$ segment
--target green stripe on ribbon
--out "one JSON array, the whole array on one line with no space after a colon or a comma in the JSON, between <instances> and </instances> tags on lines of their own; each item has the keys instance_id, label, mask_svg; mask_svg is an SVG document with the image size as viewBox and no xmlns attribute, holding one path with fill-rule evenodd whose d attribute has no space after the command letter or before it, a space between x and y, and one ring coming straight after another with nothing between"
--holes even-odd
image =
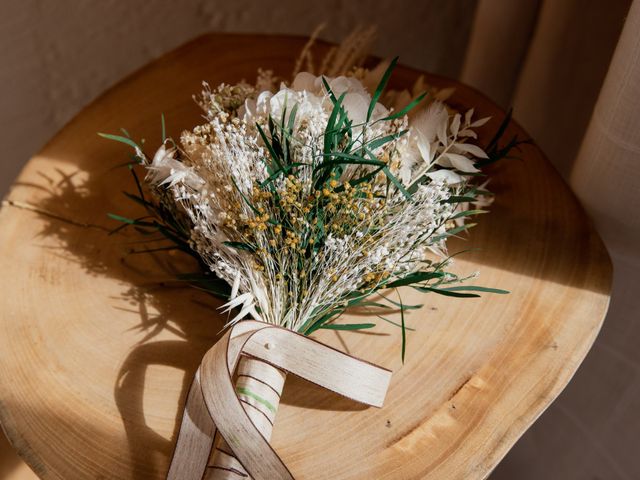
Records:
<instances>
[{"instance_id":1,"label":"green stripe on ribbon","mask_svg":"<svg viewBox=\"0 0 640 480\"><path fill-rule=\"evenodd\" d=\"M236 391L240 394L245 395L252 398L266 407L275 414L277 408L268 401L246 388L242 387L236 387Z\"/></svg>"}]
</instances>

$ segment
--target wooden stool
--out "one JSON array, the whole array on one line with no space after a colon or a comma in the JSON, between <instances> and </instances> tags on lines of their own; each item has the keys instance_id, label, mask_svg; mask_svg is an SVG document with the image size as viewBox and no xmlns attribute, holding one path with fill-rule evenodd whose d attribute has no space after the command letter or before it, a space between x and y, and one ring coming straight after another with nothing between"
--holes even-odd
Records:
<instances>
[{"instance_id":1,"label":"wooden stool","mask_svg":"<svg viewBox=\"0 0 640 480\"><path fill-rule=\"evenodd\" d=\"M165 477L188 387L204 352L216 341L224 321L216 312L217 303L205 294L171 280L175 271L187 272L195 267L185 259L162 252L140 255L127 253L142 246L137 232L107 236L117 223L107 218L106 212L134 215L142 211L119 192L134 188L126 168L113 168L127 161L128 150L95 134L125 128L136 138L145 137L150 151L160 143L160 113L164 113L169 134L175 136L203 120L190 95L198 92L203 79L212 84L254 79L259 66L288 79L304 39L278 36L212 35L199 38L147 66L114 87L80 113L26 165L0 210L0 333L0 420L13 446L41 478L49 479L160 479ZM469 248L474 250L458 257L457 272L482 272L476 284L511 290L511 295L456 299L406 292L403 302L425 304L406 317L409 327L406 364L400 362L400 330L382 321L372 334L322 331L317 338L344 351L395 371L384 409L366 408L293 377L287 380L271 442L295 476L301 479L484 479L517 440L567 384L591 346L602 323L609 299L611 267L603 245L572 193L535 145L524 145L519 160L504 160L489 170L496 201L466 241L453 242L451 252ZM474 89L427 73L426 80L436 87L456 86L452 105L494 117L480 132L486 142L505 114ZM393 74L392 86L410 86L421 72L402 67ZM505 136L527 136L520 127L512 123Z\"/></svg>"}]
</instances>

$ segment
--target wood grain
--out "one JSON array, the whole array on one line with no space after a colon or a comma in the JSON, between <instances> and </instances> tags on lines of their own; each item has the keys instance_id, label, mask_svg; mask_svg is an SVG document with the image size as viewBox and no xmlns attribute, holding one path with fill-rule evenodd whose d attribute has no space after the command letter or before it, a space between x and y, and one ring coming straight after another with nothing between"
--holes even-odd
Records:
<instances>
[{"instance_id":1,"label":"wood grain","mask_svg":"<svg viewBox=\"0 0 640 480\"><path fill-rule=\"evenodd\" d=\"M0 419L12 444L40 477L48 479L156 479L166 474L186 393L202 356L216 340L224 319L215 312L216 303L200 292L168 282L174 272L194 268L185 259L162 252L152 255L128 254L140 237L134 233L108 237L107 230L118 225L106 218L107 211L133 215L139 211L119 192L133 188L126 170L112 167L127 160L124 148L96 137L96 131L115 132L121 126L155 146L160 141L159 112L164 112L171 135L200 122L199 110L190 99L204 78L211 84L254 78L257 67L268 67L287 78L303 38L234 35L211 35L197 39L135 73L92 103L31 159L15 183L0 212L0 286L3 292L0 325ZM573 195L535 145L523 146L520 160L505 161L490 170L496 202L468 239L452 245L452 250L474 249L458 258L456 269L462 274L480 270L479 285L510 289L511 295L458 300L406 292L402 301L425 303L406 318L415 331L408 336L407 362L400 364L400 331L382 321L374 333L321 332L317 337L332 346L395 371L384 409L365 408L304 381L288 378L271 442L296 478L385 479L484 479L519 437L561 391L580 364L598 332L608 305L611 271L605 249ZM475 90L429 74L426 80L437 86L457 86L452 103L494 117L480 134L486 140L505 114ZM391 83L410 85L420 72L399 67ZM514 123L507 134L527 135Z\"/></svg>"}]
</instances>

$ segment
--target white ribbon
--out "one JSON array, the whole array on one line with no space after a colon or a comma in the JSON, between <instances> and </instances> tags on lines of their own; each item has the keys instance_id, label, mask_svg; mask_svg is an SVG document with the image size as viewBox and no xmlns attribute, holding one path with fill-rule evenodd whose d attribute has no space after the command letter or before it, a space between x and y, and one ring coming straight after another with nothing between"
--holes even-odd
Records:
<instances>
[{"instance_id":1,"label":"white ribbon","mask_svg":"<svg viewBox=\"0 0 640 480\"><path fill-rule=\"evenodd\" d=\"M294 480L292 475L275 451L253 424L238 399L232 377L241 354L252 356L356 401L378 407L382 406L391 377L390 371L350 356L312 339L283 328L252 320L247 320L238 323L205 354L189 392L177 441L167 479L172 480L200 480L206 469L216 430L224 437L237 459L254 480Z\"/></svg>"}]
</instances>

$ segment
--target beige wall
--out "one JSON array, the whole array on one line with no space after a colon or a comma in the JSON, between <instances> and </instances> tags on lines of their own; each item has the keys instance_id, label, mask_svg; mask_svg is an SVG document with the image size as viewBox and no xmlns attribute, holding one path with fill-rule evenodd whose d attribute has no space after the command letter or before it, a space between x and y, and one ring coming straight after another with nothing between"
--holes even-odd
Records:
<instances>
[{"instance_id":1,"label":"beige wall","mask_svg":"<svg viewBox=\"0 0 640 480\"><path fill-rule=\"evenodd\" d=\"M0 196L4 193L24 162L66 122L102 91L152 59L190 39L209 31L270 32L308 35L320 22L328 23L323 38L339 41L357 24L384 25L374 50L378 55L393 56L400 54L403 63L455 77L461 69L476 0L392 0L370 1L328 0L313 2L290 0L122 0L4 0L0 9L0 133L4 152L0 161Z\"/></svg>"}]
</instances>

